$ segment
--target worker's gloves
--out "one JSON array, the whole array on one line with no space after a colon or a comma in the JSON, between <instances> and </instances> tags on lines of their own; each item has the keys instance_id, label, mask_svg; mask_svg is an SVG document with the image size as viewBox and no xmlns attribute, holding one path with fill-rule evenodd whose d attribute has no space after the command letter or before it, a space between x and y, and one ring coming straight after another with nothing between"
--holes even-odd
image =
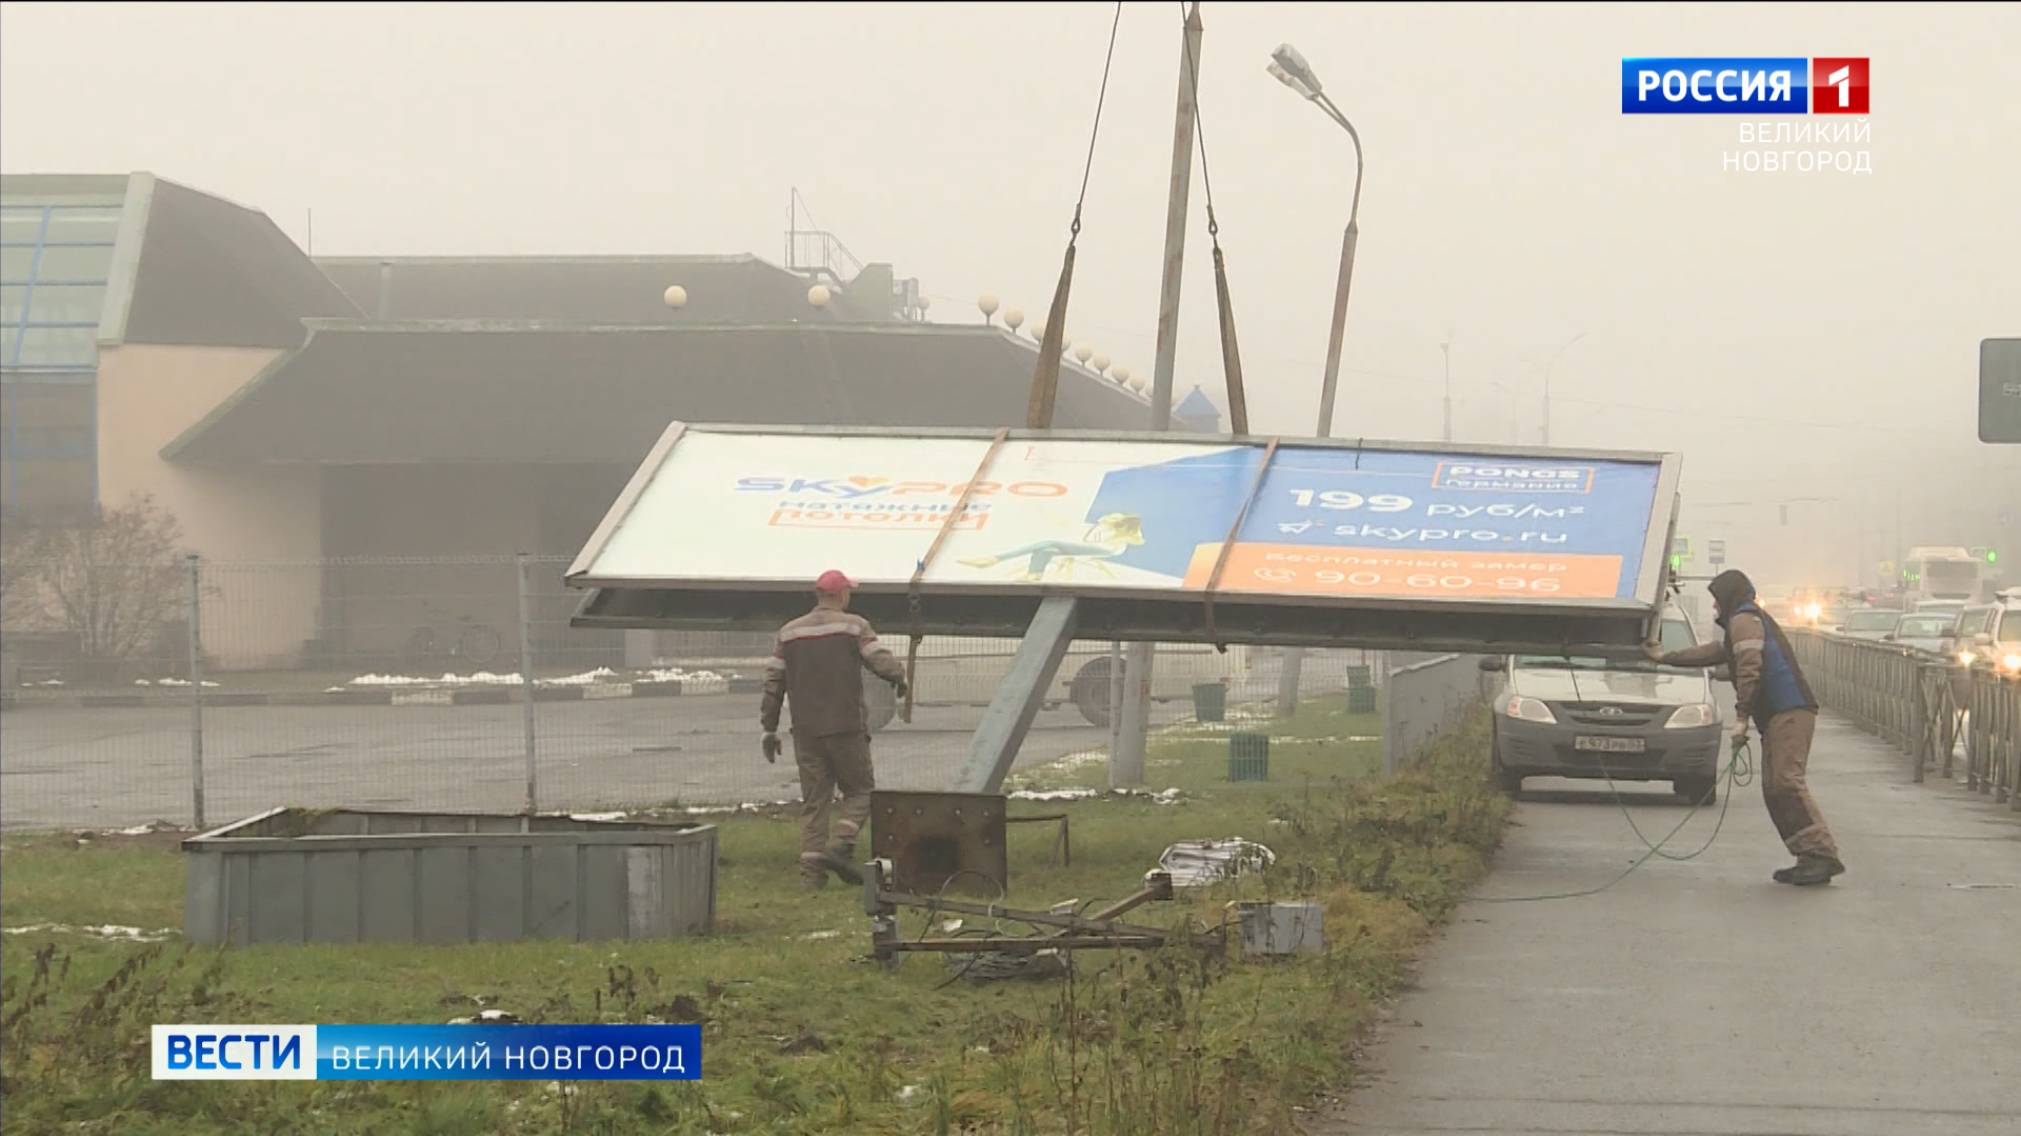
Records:
<instances>
[{"instance_id":1,"label":"worker's gloves","mask_svg":"<svg viewBox=\"0 0 2021 1136\"><path fill-rule=\"evenodd\" d=\"M1749 729L1744 719L1731 735L1730 744L1731 750L1737 752L1749 744Z\"/></svg>"},{"instance_id":2,"label":"worker's gloves","mask_svg":"<svg viewBox=\"0 0 2021 1136\"><path fill-rule=\"evenodd\" d=\"M1661 663L1666 653L1659 644L1651 643L1644 643L1644 654L1653 662Z\"/></svg>"},{"instance_id":3,"label":"worker's gloves","mask_svg":"<svg viewBox=\"0 0 2021 1136\"><path fill-rule=\"evenodd\" d=\"M902 677L893 683L894 692L896 699L902 702L909 698L910 690L909 685Z\"/></svg>"},{"instance_id":4,"label":"worker's gloves","mask_svg":"<svg viewBox=\"0 0 2021 1136\"><path fill-rule=\"evenodd\" d=\"M775 732L766 732L763 736L761 745L763 753L768 763L775 763L783 747L779 735Z\"/></svg>"}]
</instances>

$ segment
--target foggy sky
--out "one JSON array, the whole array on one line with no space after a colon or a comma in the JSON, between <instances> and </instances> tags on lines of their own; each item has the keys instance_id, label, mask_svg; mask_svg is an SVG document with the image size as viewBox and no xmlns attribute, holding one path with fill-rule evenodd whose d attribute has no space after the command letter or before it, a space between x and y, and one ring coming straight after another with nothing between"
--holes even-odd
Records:
<instances>
[{"instance_id":1,"label":"foggy sky","mask_svg":"<svg viewBox=\"0 0 2021 1136\"><path fill-rule=\"evenodd\" d=\"M2021 333L2021 107L2012 72L2021 14L2017 6L1311 6L1205 4L1201 116L1258 429L1310 433L1353 162L1345 135L1263 72L1272 46L1298 44L1361 133L1369 159L1336 434L1435 439L1440 428L1441 340L1450 335L1457 436L1467 441L1538 440L1543 360L1580 331L1554 370L1554 443L1684 452L1687 531L1730 537L1736 554L1792 573L1874 553L1902 485L1912 526L1949 508L1974 532L1990 501L2021 501L2021 449L1976 442L1976 352L1981 337ZM0 166L9 172L153 172L267 211L318 255L751 252L778 261L792 185L859 257L920 278L938 320L970 320L985 289L1036 317L1048 304L1075 199L1112 11L1110 4L723 6L566 5L171 7L0 4ZM1181 12L1178 3L1127 4L1087 202L1068 332L1147 377L1151 371ZM1622 116L1616 91L1622 55L1870 55L1873 176L1724 172L1720 154L1736 149L1737 116ZM1177 392L1220 383L1204 200L1196 161ZM1773 500L1823 496L1800 539L1778 526Z\"/></svg>"}]
</instances>

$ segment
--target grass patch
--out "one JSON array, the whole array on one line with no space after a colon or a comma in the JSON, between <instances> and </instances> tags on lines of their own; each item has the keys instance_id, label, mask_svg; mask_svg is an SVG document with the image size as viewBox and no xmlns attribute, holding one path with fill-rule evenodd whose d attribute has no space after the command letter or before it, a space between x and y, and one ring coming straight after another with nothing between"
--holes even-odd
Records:
<instances>
[{"instance_id":1,"label":"grass patch","mask_svg":"<svg viewBox=\"0 0 2021 1136\"><path fill-rule=\"evenodd\" d=\"M1328 952L1296 961L1207 963L1186 953L1085 955L1069 980L969 985L931 956L913 956L893 975L863 961L868 931L855 892L837 886L809 897L793 891L796 829L783 817L741 817L722 822L717 933L697 940L586 944L275 946L208 952L177 941L138 945L61 932L5 936L0 1074L12 1129L96 1132L583 1133L1280 1133L1296 1129L1295 1109L1345 1079L1351 1040L1397 983L1425 934L1478 876L1507 809L1485 780L1485 721L1450 741L1401 778L1373 779L1374 743L1331 740L1375 734L1371 720L1343 713L1337 699L1272 728L1271 781L1227 784L1224 740L1183 729L1161 737L1151 752L1150 787L1184 789L1181 805L1135 797L1014 806L1014 812L1068 812L1074 840L1071 867L1050 866L1050 826L1012 826L1013 901L1032 906L1132 892L1166 843L1189 837L1241 835L1268 843L1279 855L1274 868L1181 902L1140 909L1141 922L1218 921L1231 898L1296 897L1324 904ZM701 1021L708 1079L697 1084L159 1083L147 1080L147 1024L164 1021L439 1022L483 1008L504 1008L534 1021ZM5 842L0 923L180 925L183 869L171 839L43 836ZM1056 770L1055 781L1085 779L1085 767Z\"/></svg>"}]
</instances>

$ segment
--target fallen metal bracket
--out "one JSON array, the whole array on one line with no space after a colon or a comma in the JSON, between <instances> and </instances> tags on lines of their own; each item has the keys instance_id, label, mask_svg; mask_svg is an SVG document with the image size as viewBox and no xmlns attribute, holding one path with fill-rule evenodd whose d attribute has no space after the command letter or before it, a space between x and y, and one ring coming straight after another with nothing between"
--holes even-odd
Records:
<instances>
[{"instance_id":1,"label":"fallen metal bracket","mask_svg":"<svg viewBox=\"0 0 2021 1136\"><path fill-rule=\"evenodd\" d=\"M1012 908L1003 905L924 896L891 888L893 868L889 861L874 859L865 866L864 909L871 920L873 956L886 969L895 968L900 954L910 952L1035 954L1043 951L1089 949L1159 949L1175 941L1186 941L1198 949L1219 953L1225 950L1225 937L1220 931L1186 932L1121 922L1117 917L1146 903L1174 898L1171 876L1163 871L1147 872L1143 889L1089 915ZM898 931L898 912L901 907L927 910L932 915L951 913L1018 922L1050 930L1036 935L905 939Z\"/></svg>"}]
</instances>

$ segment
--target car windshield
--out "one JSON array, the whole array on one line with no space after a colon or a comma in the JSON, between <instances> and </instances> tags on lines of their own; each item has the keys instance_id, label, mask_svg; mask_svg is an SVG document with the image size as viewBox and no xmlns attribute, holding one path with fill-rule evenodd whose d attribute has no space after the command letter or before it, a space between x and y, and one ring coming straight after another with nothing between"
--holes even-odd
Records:
<instances>
[{"instance_id":1,"label":"car windshield","mask_svg":"<svg viewBox=\"0 0 2021 1136\"><path fill-rule=\"evenodd\" d=\"M2021 643L2021 616L2013 612L2009 612L2007 617L2002 619L1999 641L2007 643Z\"/></svg>"},{"instance_id":2,"label":"car windshield","mask_svg":"<svg viewBox=\"0 0 2021 1136\"><path fill-rule=\"evenodd\" d=\"M1515 666L1527 669L1560 669L1604 671L1663 672L1672 673L1691 668L1659 667L1645 659L1607 659L1589 656L1562 656L1520 655L1515 658ZM1669 652L1691 647L1695 641L1688 625L1683 620L1663 620L1660 629L1660 639L1663 650Z\"/></svg>"},{"instance_id":3,"label":"car windshield","mask_svg":"<svg viewBox=\"0 0 2021 1136\"><path fill-rule=\"evenodd\" d=\"M1846 624L1847 629L1851 631L1886 631L1892 629L1900 618L1898 613L1887 611L1860 611L1851 614Z\"/></svg>"},{"instance_id":4,"label":"car windshield","mask_svg":"<svg viewBox=\"0 0 2021 1136\"><path fill-rule=\"evenodd\" d=\"M1948 634L1955 620L1948 616L1917 616L1904 618L1899 623L1896 633L1900 638L1938 638Z\"/></svg>"}]
</instances>

